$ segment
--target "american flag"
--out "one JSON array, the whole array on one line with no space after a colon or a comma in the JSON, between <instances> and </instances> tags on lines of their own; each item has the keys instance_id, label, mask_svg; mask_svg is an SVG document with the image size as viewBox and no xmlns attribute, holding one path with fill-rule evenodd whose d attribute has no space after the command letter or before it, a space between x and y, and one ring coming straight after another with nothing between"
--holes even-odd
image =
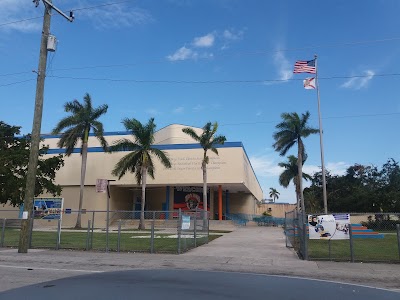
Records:
<instances>
[{"instance_id":1,"label":"american flag","mask_svg":"<svg viewBox=\"0 0 400 300\"><path fill-rule=\"evenodd\" d=\"M315 59L314 60L306 61L300 61L300 60L295 62L294 69L293 73L307 73L316 74Z\"/></svg>"}]
</instances>

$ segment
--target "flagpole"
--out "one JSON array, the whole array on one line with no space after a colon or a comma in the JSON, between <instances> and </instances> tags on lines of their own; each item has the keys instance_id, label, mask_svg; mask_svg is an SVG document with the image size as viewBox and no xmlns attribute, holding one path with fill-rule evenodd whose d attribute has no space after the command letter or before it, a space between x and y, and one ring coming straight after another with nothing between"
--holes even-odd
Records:
<instances>
[{"instance_id":1,"label":"flagpole","mask_svg":"<svg viewBox=\"0 0 400 300\"><path fill-rule=\"evenodd\" d=\"M315 61L316 77L316 87L317 91L318 107L319 124L320 138L320 145L322 172L323 193L324 209L324 213L327 214L328 212L327 199L326 182L325 169L324 158L323 137L323 133L321 117L320 102L320 94L319 89L318 74L317 59L317 55L314 56Z\"/></svg>"}]
</instances>

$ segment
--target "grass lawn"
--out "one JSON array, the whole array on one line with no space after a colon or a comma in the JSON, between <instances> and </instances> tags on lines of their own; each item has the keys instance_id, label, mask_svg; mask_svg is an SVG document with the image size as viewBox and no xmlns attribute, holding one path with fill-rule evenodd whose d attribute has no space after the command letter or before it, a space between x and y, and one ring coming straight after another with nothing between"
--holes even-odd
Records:
<instances>
[{"instance_id":1,"label":"grass lawn","mask_svg":"<svg viewBox=\"0 0 400 300\"><path fill-rule=\"evenodd\" d=\"M138 252L150 252L151 246L150 232L146 231L142 233L121 233L120 248L121 251ZM87 232L61 232L61 240L60 249L86 249ZM169 238L170 234L157 234L156 232L154 242L154 252L178 253L178 238ZM32 248L56 248L57 232L52 232L34 231L32 235ZM4 247L17 247L19 242L19 229L6 229L4 243ZM106 233L93 232L92 250L97 250L104 251L106 247ZM109 232L109 249L117 252L118 234L114 232ZM194 247L194 239L181 237L181 251L185 251ZM206 243L206 237L197 237L197 246ZM209 241L214 240L222 235L213 235L209 237ZM131 238L136 236L141 238Z\"/></svg>"},{"instance_id":2,"label":"grass lawn","mask_svg":"<svg viewBox=\"0 0 400 300\"><path fill-rule=\"evenodd\" d=\"M385 234L384 239L377 239L359 238L353 239L354 257L356 261L400 261L399 256L399 252L397 240L397 236L392 234ZM309 259L329 259L329 241L325 240L308 240L309 252ZM350 240L334 240L330 242L331 246L331 260L350 260Z\"/></svg>"}]
</instances>

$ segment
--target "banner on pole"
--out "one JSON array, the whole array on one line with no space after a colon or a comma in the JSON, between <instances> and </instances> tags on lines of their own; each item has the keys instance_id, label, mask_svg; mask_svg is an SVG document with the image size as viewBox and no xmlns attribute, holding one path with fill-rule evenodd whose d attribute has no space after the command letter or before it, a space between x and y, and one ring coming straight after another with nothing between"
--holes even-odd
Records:
<instances>
[{"instance_id":1,"label":"banner on pole","mask_svg":"<svg viewBox=\"0 0 400 300\"><path fill-rule=\"evenodd\" d=\"M99 193L106 193L107 191L108 180L106 179L97 179L96 182L96 192Z\"/></svg>"},{"instance_id":2,"label":"banner on pole","mask_svg":"<svg viewBox=\"0 0 400 300\"><path fill-rule=\"evenodd\" d=\"M331 215L308 215L309 239L317 239L336 240L349 239L350 214L333 214Z\"/></svg>"}]
</instances>

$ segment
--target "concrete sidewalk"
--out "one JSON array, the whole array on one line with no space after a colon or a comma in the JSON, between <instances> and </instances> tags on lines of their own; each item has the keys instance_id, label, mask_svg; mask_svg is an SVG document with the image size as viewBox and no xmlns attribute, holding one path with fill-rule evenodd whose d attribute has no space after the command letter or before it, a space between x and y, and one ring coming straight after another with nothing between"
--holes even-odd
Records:
<instances>
[{"instance_id":1,"label":"concrete sidewalk","mask_svg":"<svg viewBox=\"0 0 400 300\"><path fill-rule=\"evenodd\" d=\"M208 244L181 255L150 254L138 253L109 253L70 251L32 250L27 254L18 254L16 249L0 249L0 291L45 281L88 273L120 270L141 269L182 269L255 273L264 274L294 276L358 284L390 289L400 291L400 265L355 263L315 262L299 260L293 250L285 248L285 238L281 228L261 227L242 227L213 241Z\"/></svg>"}]
</instances>

